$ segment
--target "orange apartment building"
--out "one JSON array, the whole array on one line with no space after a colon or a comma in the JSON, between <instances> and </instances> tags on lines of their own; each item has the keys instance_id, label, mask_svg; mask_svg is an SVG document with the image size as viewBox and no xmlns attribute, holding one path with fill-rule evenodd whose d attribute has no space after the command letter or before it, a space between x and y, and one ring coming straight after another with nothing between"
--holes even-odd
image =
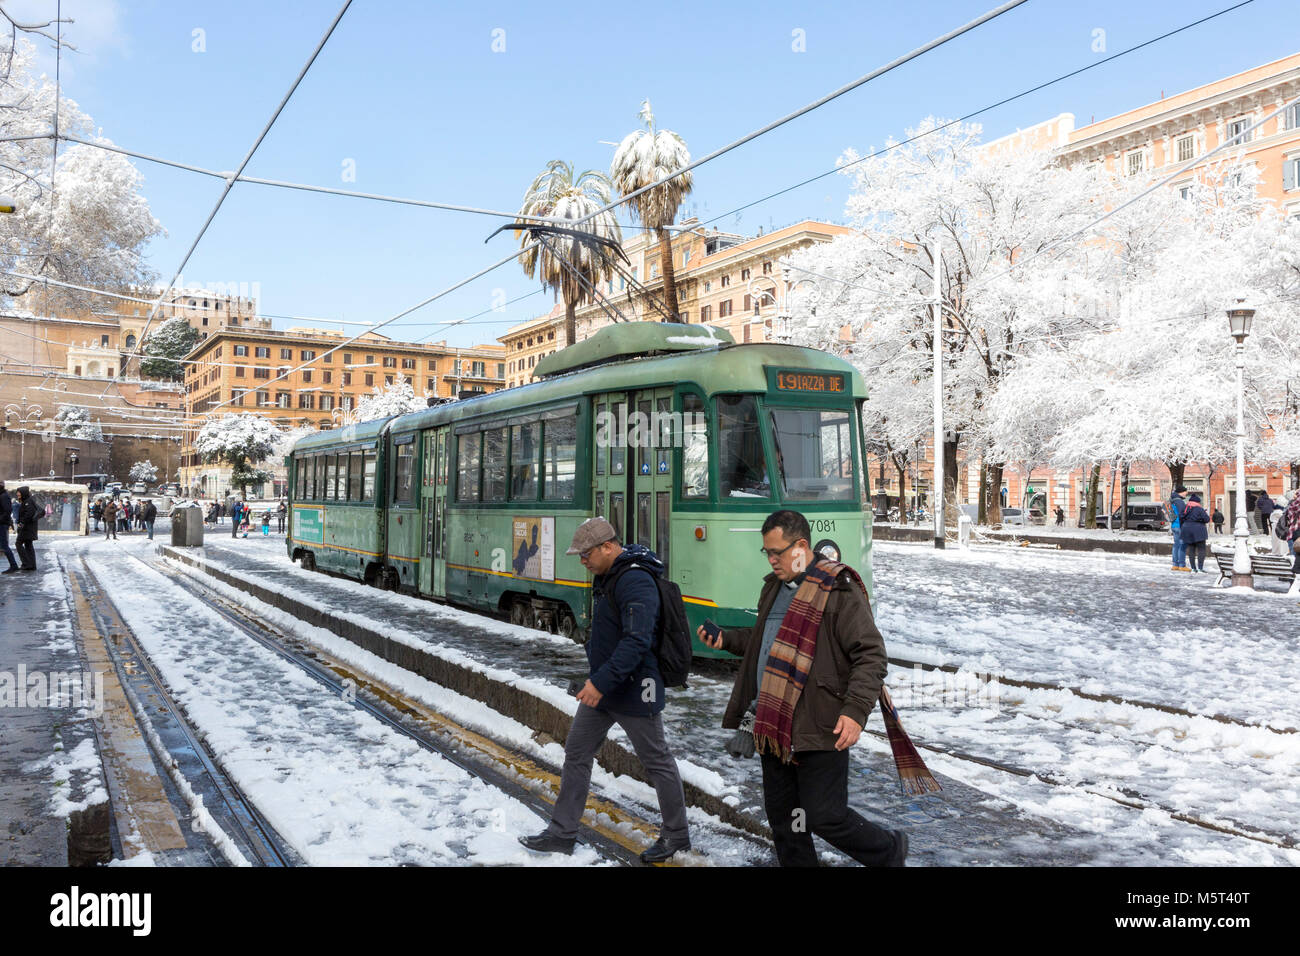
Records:
<instances>
[{"instance_id":1,"label":"orange apartment building","mask_svg":"<svg viewBox=\"0 0 1300 956\"><path fill-rule=\"evenodd\" d=\"M564 346L564 324L565 310L562 303L558 303L549 313L512 327L499 338L507 355L505 387L509 388L533 382L532 370L538 361Z\"/></svg>"},{"instance_id":2,"label":"orange apartment building","mask_svg":"<svg viewBox=\"0 0 1300 956\"><path fill-rule=\"evenodd\" d=\"M495 391L505 386L506 348L493 344L462 348L448 346L445 341L429 344L405 343L369 331L338 351L329 352L350 337L340 333L304 328L277 331L233 326L210 332L187 357L185 388L186 414L180 479L184 487L211 495L228 489L229 466L202 463L192 446L199 430L210 415L249 412L270 418L284 430L305 426L326 431L342 421L362 397L404 379L420 397L454 398ZM279 481L283 481L283 465L271 463ZM306 366L278 382L273 379L300 366Z\"/></svg>"}]
</instances>

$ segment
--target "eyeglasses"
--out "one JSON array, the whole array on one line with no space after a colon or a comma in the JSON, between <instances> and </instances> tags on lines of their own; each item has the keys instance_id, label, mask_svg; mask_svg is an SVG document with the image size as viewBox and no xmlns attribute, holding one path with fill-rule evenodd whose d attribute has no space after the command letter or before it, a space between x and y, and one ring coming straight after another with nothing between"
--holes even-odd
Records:
<instances>
[{"instance_id":1,"label":"eyeglasses","mask_svg":"<svg viewBox=\"0 0 1300 956\"><path fill-rule=\"evenodd\" d=\"M786 547L778 550L774 550L765 548L760 548L760 552L770 560L779 557L798 543L797 540L787 545Z\"/></svg>"},{"instance_id":2,"label":"eyeglasses","mask_svg":"<svg viewBox=\"0 0 1300 956\"><path fill-rule=\"evenodd\" d=\"M594 546L593 547L579 553L580 561L586 561L593 552L602 546L604 542Z\"/></svg>"}]
</instances>

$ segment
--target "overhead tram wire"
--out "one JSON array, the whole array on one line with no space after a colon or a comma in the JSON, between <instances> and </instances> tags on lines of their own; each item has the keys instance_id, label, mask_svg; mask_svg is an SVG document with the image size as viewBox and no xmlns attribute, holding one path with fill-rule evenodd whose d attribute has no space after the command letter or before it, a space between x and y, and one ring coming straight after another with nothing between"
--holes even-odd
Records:
<instances>
[{"instance_id":1,"label":"overhead tram wire","mask_svg":"<svg viewBox=\"0 0 1300 956\"><path fill-rule=\"evenodd\" d=\"M1003 4L840 88L728 144L657 180L629 193L582 217L564 221L569 226L578 226L633 199L796 119L950 41L1023 4L1029 0L1009 0ZM373 327L370 331L375 331L492 272L540 246L539 242L534 241L491 265ZM307 366L303 365L290 370L272 381L279 381ZM331 348L330 353L358 340L359 336ZM233 400L227 400L209 408L208 412L229 404ZM521 223L520 232L527 232L526 226Z\"/></svg>"},{"instance_id":2,"label":"overhead tram wire","mask_svg":"<svg viewBox=\"0 0 1300 956\"><path fill-rule=\"evenodd\" d=\"M140 342L144 339L165 296L172 289L233 187L237 177L241 175L281 114L322 50L353 1L344 0L342 5L301 70L244 157L236 171L227 179L221 194L169 283L154 302L141 333Z\"/></svg>"}]
</instances>

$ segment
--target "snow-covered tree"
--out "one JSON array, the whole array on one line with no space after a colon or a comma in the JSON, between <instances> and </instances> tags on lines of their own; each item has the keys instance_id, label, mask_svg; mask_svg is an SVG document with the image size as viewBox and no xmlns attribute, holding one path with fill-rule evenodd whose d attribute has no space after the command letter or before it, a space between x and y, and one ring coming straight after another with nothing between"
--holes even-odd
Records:
<instances>
[{"instance_id":1,"label":"snow-covered tree","mask_svg":"<svg viewBox=\"0 0 1300 956\"><path fill-rule=\"evenodd\" d=\"M1036 259L1033 269L1011 270L1016 262L1061 244L1095 213L1096 182L1092 170L1062 168L1042 153L1027 149L990 152L978 149L979 126L926 120L907 137L920 137L863 162L853 150L843 156L856 185L846 207L855 231L829 243L815 245L790 257L794 322L789 336L796 343L834 350L846 328L854 340L851 357L870 383L867 411L883 445L902 450L929 436L930 418L918 412L931 402L934 266L928 243L937 238L943 246L940 291L942 299L946 439L943 450L947 480L945 499L956 509L956 453L963 442L969 454L983 454L989 444L987 404L1001 380L1033 343L1095 327L1085 263L1054 254ZM1001 464L995 462L981 506L996 509Z\"/></svg>"},{"instance_id":2,"label":"snow-covered tree","mask_svg":"<svg viewBox=\"0 0 1300 956\"><path fill-rule=\"evenodd\" d=\"M246 493L246 485L270 481L271 473L253 466L271 457L280 439L280 432L271 421L260 416L245 414L227 414L218 419L209 419L200 430L195 442L195 449L205 462L221 462L232 466L232 484L240 488L241 495Z\"/></svg>"},{"instance_id":3,"label":"snow-covered tree","mask_svg":"<svg viewBox=\"0 0 1300 956\"><path fill-rule=\"evenodd\" d=\"M104 441L102 428L99 423L91 420L89 409L83 406L67 404L61 406L55 416L55 421L59 426L59 437L75 438L86 441Z\"/></svg>"},{"instance_id":4,"label":"snow-covered tree","mask_svg":"<svg viewBox=\"0 0 1300 956\"><path fill-rule=\"evenodd\" d=\"M0 75L0 171L0 191L15 197L16 213L0 217L0 265L3 269L98 288L125 291L153 278L141 255L144 245L162 230L141 193L143 177L124 156L90 146L61 144L53 189L50 182L53 142L47 135L54 117L55 91L52 80L33 71L34 47L21 38L15 45L0 41L0 59L9 69ZM88 306L94 295L6 275L0 294L36 313ZM59 130L89 139L94 136L93 122L69 99L59 101Z\"/></svg>"},{"instance_id":5,"label":"snow-covered tree","mask_svg":"<svg viewBox=\"0 0 1300 956\"><path fill-rule=\"evenodd\" d=\"M309 435L318 434L318 429L308 426L297 426L279 432L277 441L269 457L274 461L278 461L289 455L294 445L301 439Z\"/></svg>"},{"instance_id":6,"label":"snow-covered tree","mask_svg":"<svg viewBox=\"0 0 1300 956\"><path fill-rule=\"evenodd\" d=\"M643 104L639 115L647 128L629 133L617 148L611 166L610 179L620 194L626 195L672 174L690 164L690 154L683 139L671 130L655 129L654 118L648 98ZM684 198L693 189L693 174L687 172L628 201L632 213L647 227L654 231L660 247L660 270L663 276L664 299L670 314L675 316L680 313L672 258L671 239L666 227L671 225Z\"/></svg>"},{"instance_id":7,"label":"snow-covered tree","mask_svg":"<svg viewBox=\"0 0 1300 956\"><path fill-rule=\"evenodd\" d=\"M184 365L174 360L183 358L200 341L200 334L183 316L173 316L160 324L145 338L141 346L141 352L145 356L140 365L141 374L146 377L179 380L184 378Z\"/></svg>"},{"instance_id":8,"label":"snow-covered tree","mask_svg":"<svg viewBox=\"0 0 1300 956\"><path fill-rule=\"evenodd\" d=\"M612 275L605 259L597 255L590 246L573 238L535 233L527 228L527 220L520 220L521 246L529 246L540 235L550 245L533 249L521 256L520 264L528 278L539 277L544 287L559 293L565 305L565 345L572 345L576 340L576 308L590 297L588 289L577 276L581 275L589 286ZM575 175L573 165L553 159L530 185L519 210L521 216L576 220L590 215L611 202L611 182L605 175L593 169ZM621 243L621 229L612 209L572 228Z\"/></svg>"},{"instance_id":9,"label":"snow-covered tree","mask_svg":"<svg viewBox=\"0 0 1300 956\"><path fill-rule=\"evenodd\" d=\"M375 386L371 394L362 397L358 402L350 418L350 422L356 424L363 422L405 414L427 408L426 398L417 398L411 385L402 380L397 380L392 385Z\"/></svg>"},{"instance_id":10,"label":"snow-covered tree","mask_svg":"<svg viewBox=\"0 0 1300 956\"><path fill-rule=\"evenodd\" d=\"M152 484L157 481L158 473L158 468L150 460L143 460L132 465L129 472L129 478L131 482L143 482L147 484Z\"/></svg>"}]
</instances>

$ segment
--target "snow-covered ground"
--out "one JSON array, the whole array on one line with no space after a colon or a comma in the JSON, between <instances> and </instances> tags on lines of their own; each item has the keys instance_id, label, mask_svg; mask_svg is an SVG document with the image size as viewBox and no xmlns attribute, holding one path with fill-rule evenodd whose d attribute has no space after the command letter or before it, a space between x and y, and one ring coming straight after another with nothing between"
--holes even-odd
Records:
<instances>
[{"instance_id":1,"label":"snow-covered ground","mask_svg":"<svg viewBox=\"0 0 1300 956\"><path fill-rule=\"evenodd\" d=\"M937 552L923 545L876 543L877 618L892 657L964 668L957 676L893 666L888 681L916 742L1030 770L1044 779L1016 776L928 750L921 751L949 788L941 800L896 806L913 825L913 852L936 862L1297 863L1300 853L1182 823L1171 812L1282 840L1300 838L1300 804L1295 783L1300 736L1268 729L1300 726L1299 682L1290 665L1300 639L1300 608L1286 594L1214 589L1214 575L1173 574L1162 558L989 548ZM562 640L469 613L311 573L288 562L280 537L236 539L214 534L202 556L271 587L372 621L382 613L388 635L418 643L562 705L564 677L581 664L581 650ZM755 767L722 754L717 718L731 683L725 673L694 678L690 691L674 694L667 718L685 779L762 818ZM524 726L436 685L396 672L337 638L296 622L295 633L412 693L457 720L555 764L559 745L536 743ZM343 747L328 730L337 713L305 727L290 712L300 703L317 716L318 686L287 705L280 691L259 703L257 688L275 676L260 661L245 690L262 716L286 714L282 761L295 768L297 747ZM887 743L866 734L853 754L853 802L870 815L891 785ZM1031 690L976 681L972 672L1055 684L1235 718L1250 726L1084 699L1065 690ZM125 552L149 550L134 540L122 547L85 541L95 572L166 591L169 582L127 558ZM332 830L325 844L366 859L432 858L418 837L381 845L370 830L349 841ZM466 808L440 804L447 796L423 774L392 778L416 790L407 797L427 814L443 811L456 832L482 832ZM642 805L653 818L654 794L644 785L596 769L596 793ZM252 732L243 703L216 708L197 697L240 755ZM184 685L195 660L192 636L152 638ZM386 741L358 771L382 772L399 758ZM150 617L143 606L132 610L131 626L162 631L165 614ZM214 658L206 660L208 691L234 680ZM475 862L516 862L509 848L490 842ZM961 845L975 825L978 832L1006 828L995 842ZM231 588L228 593L267 618L280 613ZM718 858L744 862L729 841L715 840ZM1137 799L1151 809L1134 811L1098 794ZM946 820L941 801L959 801L961 818ZM956 780L988 795L984 801L961 796ZM363 826L344 801L339 815L349 828ZM289 806L309 811L321 791ZM512 817L510 841L530 824ZM282 788L267 785L270 800L289 800ZM710 821L693 810L697 831L707 832ZM366 798L399 800L399 793L367 793ZM217 658L235 649L218 643Z\"/></svg>"}]
</instances>

